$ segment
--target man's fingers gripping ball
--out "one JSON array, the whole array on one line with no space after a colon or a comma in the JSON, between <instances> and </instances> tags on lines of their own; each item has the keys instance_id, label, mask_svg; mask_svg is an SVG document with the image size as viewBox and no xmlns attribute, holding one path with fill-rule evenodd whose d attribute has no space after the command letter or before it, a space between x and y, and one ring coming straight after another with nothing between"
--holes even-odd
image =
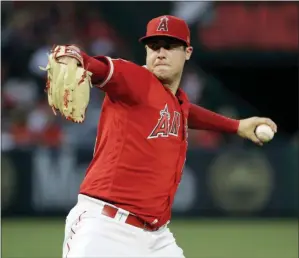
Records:
<instances>
[{"instance_id":1,"label":"man's fingers gripping ball","mask_svg":"<svg viewBox=\"0 0 299 258\"><path fill-rule=\"evenodd\" d=\"M278 132L277 131L277 126L271 119L267 118L259 118L258 123L258 125L267 125L271 128L274 133Z\"/></svg>"},{"instance_id":2,"label":"man's fingers gripping ball","mask_svg":"<svg viewBox=\"0 0 299 258\"><path fill-rule=\"evenodd\" d=\"M255 133L258 139L263 142L268 142L273 139L274 135L274 131L273 130L270 126L266 124L261 124L263 125L260 125L256 128Z\"/></svg>"},{"instance_id":3,"label":"man's fingers gripping ball","mask_svg":"<svg viewBox=\"0 0 299 258\"><path fill-rule=\"evenodd\" d=\"M41 69L47 71L47 79L46 90L48 97L48 102L55 114L57 110L67 119L77 123L80 123L84 121L87 107L89 102L91 83L91 76L92 74L83 68L83 59L78 48L73 46L55 46L48 57L48 64L46 68L39 67Z\"/></svg>"}]
</instances>

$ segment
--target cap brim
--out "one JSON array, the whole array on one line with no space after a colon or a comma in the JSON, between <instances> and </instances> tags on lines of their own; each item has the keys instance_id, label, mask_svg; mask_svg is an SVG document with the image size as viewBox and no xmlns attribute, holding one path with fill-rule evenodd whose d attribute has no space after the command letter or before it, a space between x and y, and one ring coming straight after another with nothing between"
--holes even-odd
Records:
<instances>
[{"instance_id":1,"label":"cap brim","mask_svg":"<svg viewBox=\"0 0 299 258\"><path fill-rule=\"evenodd\" d=\"M144 44L146 44L146 41L153 38L158 37L166 37L176 39L180 41L188 46L191 45L183 39L178 37L172 36L174 35L166 34L154 34L156 35L149 36L145 36L139 39L139 43L140 42Z\"/></svg>"}]
</instances>

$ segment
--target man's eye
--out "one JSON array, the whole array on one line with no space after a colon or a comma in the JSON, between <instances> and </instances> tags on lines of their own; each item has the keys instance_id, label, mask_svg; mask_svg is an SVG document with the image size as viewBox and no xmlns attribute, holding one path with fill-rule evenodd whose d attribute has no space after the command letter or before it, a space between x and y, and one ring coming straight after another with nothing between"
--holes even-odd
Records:
<instances>
[{"instance_id":1,"label":"man's eye","mask_svg":"<svg viewBox=\"0 0 299 258\"><path fill-rule=\"evenodd\" d=\"M155 50L157 50L161 47L157 44L155 42L152 46L152 48Z\"/></svg>"},{"instance_id":2,"label":"man's eye","mask_svg":"<svg viewBox=\"0 0 299 258\"><path fill-rule=\"evenodd\" d=\"M163 47L163 48L168 50L170 47L168 44L162 44L164 45L158 44L153 44L149 47L154 50L158 50Z\"/></svg>"},{"instance_id":3,"label":"man's eye","mask_svg":"<svg viewBox=\"0 0 299 258\"><path fill-rule=\"evenodd\" d=\"M153 49L153 45L148 43L147 46L148 48Z\"/></svg>"},{"instance_id":4,"label":"man's eye","mask_svg":"<svg viewBox=\"0 0 299 258\"><path fill-rule=\"evenodd\" d=\"M148 44L149 48L150 48L155 51L158 50L163 47L164 49L169 50L173 49L178 47L179 45L175 43L166 43L162 44L154 43L150 43Z\"/></svg>"},{"instance_id":5,"label":"man's eye","mask_svg":"<svg viewBox=\"0 0 299 258\"><path fill-rule=\"evenodd\" d=\"M173 43L168 45L169 49L174 49L180 46L178 45L180 44Z\"/></svg>"}]
</instances>

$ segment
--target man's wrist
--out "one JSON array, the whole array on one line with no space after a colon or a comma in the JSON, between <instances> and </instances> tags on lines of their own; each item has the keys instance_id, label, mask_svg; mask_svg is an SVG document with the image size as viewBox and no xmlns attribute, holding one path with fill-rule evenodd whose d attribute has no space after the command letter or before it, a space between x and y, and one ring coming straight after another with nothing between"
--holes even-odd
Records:
<instances>
[{"instance_id":1,"label":"man's wrist","mask_svg":"<svg viewBox=\"0 0 299 258\"><path fill-rule=\"evenodd\" d=\"M79 48L75 46L71 45L60 45L55 47L52 50L52 54L53 54L55 59L57 60L62 57L68 57L75 58L81 66L84 66L84 61Z\"/></svg>"}]
</instances>

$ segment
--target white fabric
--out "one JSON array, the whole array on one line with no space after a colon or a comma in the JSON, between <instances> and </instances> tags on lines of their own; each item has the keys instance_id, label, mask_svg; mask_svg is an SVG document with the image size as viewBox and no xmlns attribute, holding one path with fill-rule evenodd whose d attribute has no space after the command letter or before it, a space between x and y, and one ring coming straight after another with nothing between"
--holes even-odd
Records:
<instances>
[{"instance_id":1,"label":"white fabric","mask_svg":"<svg viewBox=\"0 0 299 258\"><path fill-rule=\"evenodd\" d=\"M65 237L63 245L63 258L69 258L116 257L159 257L184 258L182 249L178 247L174 238L166 224L157 231L153 232L148 231L126 224L125 221L128 212L123 210L117 214L114 219L101 214L103 208L104 202L83 195L79 195L78 202L70 212L67 217L65 229Z\"/></svg>"}]
</instances>

